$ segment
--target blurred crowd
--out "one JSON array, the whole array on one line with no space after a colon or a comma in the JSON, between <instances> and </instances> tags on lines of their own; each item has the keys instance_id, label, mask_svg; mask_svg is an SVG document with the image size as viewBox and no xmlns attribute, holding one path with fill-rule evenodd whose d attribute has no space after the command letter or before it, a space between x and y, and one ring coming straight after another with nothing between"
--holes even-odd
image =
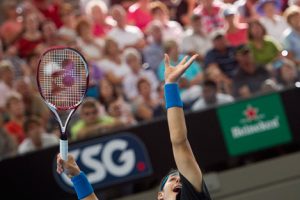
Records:
<instances>
[{"instance_id":1,"label":"blurred crowd","mask_svg":"<svg viewBox=\"0 0 300 200\"><path fill-rule=\"evenodd\" d=\"M36 74L39 57L47 48L57 45L69 46L80 51L87 60L90 73L90 80L86 98L73 117L68 127L70 141L77 140L108 133L114 130L136 125L161 117L165 117L164 93L163 89L164 79L164 53L168 54L172 65L179 63L184 57L198 53L198 57L179 81L180 93L186 111L197 111L239 99L292 87L299 81L300 57L300 0L179 0L175 1L165 0L161 1L141 0L26 0L22 1L4 0L1 5L2 12L0 30L0 160L9 156L26 153L58 144L59 128L52 114L42 100L37 88Z\"/></svg>"}]
</instances>

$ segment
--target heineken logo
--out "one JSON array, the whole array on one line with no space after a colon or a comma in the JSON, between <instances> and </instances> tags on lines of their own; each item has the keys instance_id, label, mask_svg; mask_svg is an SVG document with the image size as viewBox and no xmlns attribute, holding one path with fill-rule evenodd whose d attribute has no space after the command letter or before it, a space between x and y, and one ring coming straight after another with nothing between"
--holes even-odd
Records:
<instances>
[{"instance_id":1,"label":"heineken logo","mask_svg":"<svg viewBox=\"0 0 300 200\"><path fill-rule=\"evenodd\" d=\"M285 143L291 140L291 136L280 98L277 94L272 94L239 102L235 104L227 105L220 107L217 111L221 125L222 130L229 153L234 156L261 149L284 143Z\"/></svg>"},{"instance_id":2,"label":"heineken logo","mask_svg":"<svg viewBox=\"0 0 300 200\"><path fill-rule=\"evenodd\" d=\"M241 137L250 135L265 132L263 131L268 131L270 130L279 128L280 124L278 115L277 117L276 115L274 118L270 120L262 121L255 123L256 124L245 125L241 127L237 126L231 128L232 137L236 139Z\"/></svg>"},{"instance_id":3,"label":"heineken logo","mask_svg":"<svg viewBox=\"0 0 300 200\"><path fill-rule=\"evenodd\" d=\"M246 118L242 118L240 121L240 123L246 123L251 122L257 120L261 120L266 117L265 116L263 113L259 113L259 111L260 111L258 107L255 107L250 104L248 104L245 110L244 109L242 113L245 117Z\"/></svg>"},{"instance_id":4,"label":"heineken logo","mask_svg":"<svg viewBox=\"0 0 300 200\"><path fill-rule=\"evenodd\" d=\"M261 113L259 113L259 108L255 107L250 104L249 103L245 109L244 109L242 113L245 117L240 120L240 126L235 126L231 127L231 131L232 137L236 139L241 137L259 133L270 130L278 128L280 126L279 117L280 116L276 115L271 119L267 120L265 118L265 114Z\"/></svg>"}]
</instances>

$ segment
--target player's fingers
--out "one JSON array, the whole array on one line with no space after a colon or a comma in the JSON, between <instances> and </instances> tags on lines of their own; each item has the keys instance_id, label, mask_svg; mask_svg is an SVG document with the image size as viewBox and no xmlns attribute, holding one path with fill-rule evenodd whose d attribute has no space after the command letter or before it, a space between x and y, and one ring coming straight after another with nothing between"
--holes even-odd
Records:
<instances>
[{"instance_id":1,"label":"player's fingers","mask_svg":"<svg viewBox=\"0 0 300 200\"><path fill-rule=\"evenodd\" d=\"M189 56L185 56L180 62L179 65L184 65L188 57Z\"/></svg>"},{"instance_id":2,"label":"player's fingers","mask_svg":"<svg viewBox=\"0 0 300 200\"><path fill-rule=\"evenodd\" d=\"M166 53L164 56L165 65L166 69L168 67L170 67L170 62L169 57Z\"/></svg>"},{"instance_id":3,"label":"player's fingers","mask_svg":"<svg viewBox=\"0 0 300 200\"><path fill-rule=\"evenodd\" d=\"M199 55L197 54L193 55L185 64L185 68L188 68L197 57Z\"/></svg>"}]
</instances>

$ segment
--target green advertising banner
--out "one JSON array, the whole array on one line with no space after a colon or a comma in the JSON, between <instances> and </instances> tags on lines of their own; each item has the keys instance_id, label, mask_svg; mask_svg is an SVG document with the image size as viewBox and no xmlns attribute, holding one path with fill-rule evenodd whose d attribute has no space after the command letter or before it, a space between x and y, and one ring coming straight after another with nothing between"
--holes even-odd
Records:
<instances>
[{"instance_id":1,"label":"green advertising banner","mask_svg":"<svg viewBox=\"0 0 300 200\"><path fill-rule=\"evenodd\" d=\"M278 94L269 94L271 95L262 96L254 99L238 102L234 104L224 106L217 109L217 112L229 154L232 156L236 156L270 147L288 142L292 140L291 135L280 97Z\"/></svg>"}]
</instances>

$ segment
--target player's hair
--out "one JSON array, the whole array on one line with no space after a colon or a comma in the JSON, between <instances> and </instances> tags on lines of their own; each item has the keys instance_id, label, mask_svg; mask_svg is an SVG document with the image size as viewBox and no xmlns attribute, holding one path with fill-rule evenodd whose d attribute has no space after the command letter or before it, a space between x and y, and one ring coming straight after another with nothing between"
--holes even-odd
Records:
<instances>
[{"instance_id":1,"label":"player's hair","mask_svg":"<svg viewBox=\"0 0 300 200\"><path fill-rule=\"evenodd\" d=\"M168 179L171 174L175 174L178 173L179 175L179 171L176 169L170 169L170 171L162 178L160 182L159 191L162 191L164 189L165 183L166 183Z\"/></svg>"}]
</instances>

